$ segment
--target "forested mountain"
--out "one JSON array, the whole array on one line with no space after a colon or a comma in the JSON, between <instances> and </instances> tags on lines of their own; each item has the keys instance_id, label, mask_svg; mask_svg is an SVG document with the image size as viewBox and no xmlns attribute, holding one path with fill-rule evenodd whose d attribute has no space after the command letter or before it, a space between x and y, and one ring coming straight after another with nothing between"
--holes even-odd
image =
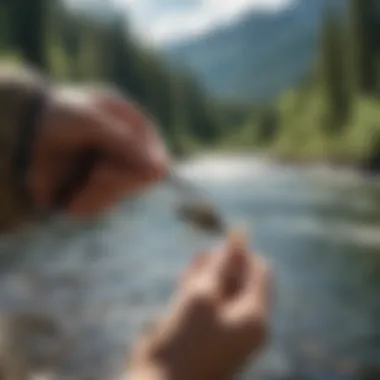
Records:
<instances>
[{"instance_id":1,"label":"forested mountain","mask_svg":"<svg viewBox=\"0 0 380 380\"><path fill-rule=\"evenodd\" d=\"M60 80L80 82L85 81L94 81L112 83L125 93L131 96L150 112L161 127L163 134L173 151L180 152L186 150L186 146L215 144L222 133L223 124L215 107L211 102L199 82L182 70L174 71L169 69L156 53L141 46L129 32L127 13L111 7L111 2L89 2L90 9L83 3L81 9L67 7L66 2L57 0L36 0L24 2L5 0L0 3L0 57L11 56L34 66Z\"/></svg>"},{"instance_id":2,"label":"forested mountain","mask_svg":"<svg viewBox=\"0 0 380 380\"><path fill-rule=\"evenodd\" d=\"M301 159L322 159L341 162L364 162L366 166L380 168L380 8L378 0L299 0L296 6L278 13L249 13L229 27L217 30L201 38L166 47L164 52L150 51L140 45L130 34L125 12L110 12L104 20L94 16L94 12L80 12L68 9L60 0L19 2L7 0L0 3L0 56L31 63L59 80L111 82L134 98L154 116L172 150L178 153L201 146L232 147L267 150L282 157Z\"/></svg>"},{"instance_id":3,"label":"forested mountain","mask_svg":"<svg viewBox=\"0 0 380 380\"><path fill-rule=\"evenodd\" d=\"M185 66L191 69L212 93L220 97L256 101L264 101L271 100L289 87L296 84L309 73L311 65L316 57L319 38L319 31L323 21L324 11L328 8L333 8L342 12L346 4L346 0L296 0L289 8L276 12L253 12L246 14L231 25L218 29L200 37L165 47L164 51L169 62L176 66Z\"/></svg>"},{"instance_id":4,"label":"forested mountain","mask_svg":"<svg viewBox=\"0 0 380 380\"><path fill-rule=\"evenodd\" d=\"M319 30L315 57L303 81L297 85L291 85L279 96L257 111L235 139L234 144L238 146L253 146L284 158L300 161L314 160L358 165L377 170L380 168L380 3L376 0L347 0L345 12L331 1L333 8L326 8ZM257 76L254 71L246 77L247 81L254 80ZM282 65L281 57L276 60Z\"/></svg>"}]
</instances>

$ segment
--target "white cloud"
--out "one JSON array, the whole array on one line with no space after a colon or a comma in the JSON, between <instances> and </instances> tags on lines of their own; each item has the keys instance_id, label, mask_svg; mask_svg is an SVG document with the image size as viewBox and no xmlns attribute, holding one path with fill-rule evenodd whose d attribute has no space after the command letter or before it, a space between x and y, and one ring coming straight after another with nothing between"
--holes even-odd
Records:
<instances>
[{"instance_id":1,"label":"white cloud","mask_svg":"<svg viewBox=\"0 0 380 380\"><path fill-rule=\"evenodd\" d=\"M217 26L227 24L251 9L274 11L283 9L295 0L111 0L116 4L127 7L132 24L139 36L148 42L155 44L162 44L166 42L179 39L198 35Z\"/></svg>"},{"instance_id":2,"label":"white cloud","mask_svg":"<svg viewBox=\"0 0 380 380\"><path fill-rule=\"evenodd\" d=\"M290 4L293 0L199 0L198 6L191 8L180 9L162 12L156 12L150 19L148 23L144 25L144 17L141 17L136 24L140 34L149 41L155 44L161 44L169 41L198 35L217 26L227 24L251 9L274 11L282 9ZM141 5L149 9L149 3L155 2L155 0L117 0L130 2L131 15L138 15L138 7ZM157 0L155 5L157 6Z\"/></svg>"}]
</instances>

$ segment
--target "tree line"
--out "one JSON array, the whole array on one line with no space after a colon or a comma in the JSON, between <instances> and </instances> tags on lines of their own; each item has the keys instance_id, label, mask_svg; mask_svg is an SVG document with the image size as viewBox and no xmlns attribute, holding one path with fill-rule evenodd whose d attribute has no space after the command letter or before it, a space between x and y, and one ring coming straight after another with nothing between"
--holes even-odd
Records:
<instances>
[{"instance_id":1,"label":"tree line","mask_svg":"<svg viewBox=\"0 0 380 380\"><path fill-rule=\"evenodd\" d=\"M348 0L345 12L334 7L334 1L327 7L320 30L319 46L317 57L309 73L298 87L291 89L266 106L255 104L235 104L209 98L200 84L188 73L171 68L153 51L138 44L128 28L128 22L123 12L110 10L108 19L99 19L86 13L71 10L60 0L35 0L31 1L7 0L0 3L0 49L3 54L8 53L49 73L57 79L79 82L96 81L114 84L123 92L139 102L154 117L173 152L180 154L201 146L214 146L244 148L249 150L264 149L281 157L305 160L324 160L361 163L369 167L380 168L380 7L377 0Z\"/></svg>"},{"instance_id":2,"label":"tree line","mask_svg":"<svg viewBox=\"0 0 380 380\"><path fill-rule=\"evenodd\" d=\"M128 23L125 13L110 7L108 20L99 19L86 13L71 9L59 0L35 0L31 1L7 0L0 3L0 49L13 55L60 80L68 80L77 82L88 81L103 82L117 86L124 93L137 101L149 112L159 125L163 134L174 153L183 154L189 149L202 145L215 145L223 132L224 124L216 105L206 94L202 87L189 73L177 71L165 65L153 51L138 45L128 28Z\"/></svg>"},{"instance_id":3,"label":"tree line","mask_svg":"<svg viewBox=\"0 0 380 380\"><path fill-rule=\"evenodd\" d=\"M243 136L251 135L251 143L281 157L297 160L323 160L341 163L351 163L374 169L380 169L380 8L378 0L348 0L345 12L336 8L332 2L326 9L320 30L319 47L315 61L309 73L299 86L284 93L274 102L259 109L247 124Z\"/></svg>"}]
</instances>

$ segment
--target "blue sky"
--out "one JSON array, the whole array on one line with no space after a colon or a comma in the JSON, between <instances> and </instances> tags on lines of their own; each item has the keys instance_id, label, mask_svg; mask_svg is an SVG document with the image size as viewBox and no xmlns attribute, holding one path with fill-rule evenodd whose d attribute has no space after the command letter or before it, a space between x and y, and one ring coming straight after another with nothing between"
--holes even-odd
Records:
<instances>
[{"instance_id":1,"label":"blue sky","mask_svg":"<svg viewBox=\"0 0 380 380\"><path fill-rule=\"evenodd\" d=\"M85 3L98 2L96 3L112 2L116 4L127 11L130 16L130 19L134 29L140 37L150 44L161 45L176 40L198 35L210 30L218 26L228 24L249 10L259 10L276 11L280 10L294 2L293 0L67 0L73 2L87 1Z\"/></svg>"}]
</instances>

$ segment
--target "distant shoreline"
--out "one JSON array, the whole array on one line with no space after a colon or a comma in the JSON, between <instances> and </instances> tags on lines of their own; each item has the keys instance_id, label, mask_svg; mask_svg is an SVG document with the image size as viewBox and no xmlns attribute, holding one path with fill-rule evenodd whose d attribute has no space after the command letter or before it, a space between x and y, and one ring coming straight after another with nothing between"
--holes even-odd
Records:
<instances>
[{"instance_id":1,"label":"distant shoreline","mask_svg":"<svg viewBox=\"0 0 380 380\"><path fill-rule=\"evenodd\" d=\"M274 162L283 164L288 166L288 165L300 167L310 167L317 166L335 170L350 170L362 174L371 176L375 176L380 174L380 162L376 163L345 160L332 159L312 158L307 159L303 158L277 157L274 154L273 156L269 156Z\"/></svg>"},{"instance_id":2,"label":"distant shoreline","mask_svg":"<svg viewBox=\"0 0 380 380\"><path fill-rule=\"evenodd\" d=\"M191 161L198 161L211 159L226 158L230 157L232 159L256 158L261 161L265 161L269 164L272 164L278 166L317 169L315 168L337 171L348 171L367 176L376 176L380 175L380 162L362 162L351 160L342 160L322 158L301 158L285 156L260 152L260 153L249 151L236 151L230 150L226 151L220 150L202 151L194 152L184 155L176 160L177 165L181 165Z\"/></svg>"}]
</instances>

